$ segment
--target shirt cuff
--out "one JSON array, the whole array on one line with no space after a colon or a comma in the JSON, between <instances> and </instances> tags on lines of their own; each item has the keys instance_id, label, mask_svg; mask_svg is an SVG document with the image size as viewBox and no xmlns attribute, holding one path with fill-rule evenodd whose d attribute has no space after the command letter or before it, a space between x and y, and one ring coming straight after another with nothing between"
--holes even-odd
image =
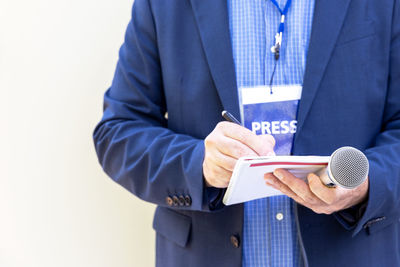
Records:
<instances>
[{"instance_id":1,"label":"shirt cuff","mask_svg":"<svg viewBox=\"0 0 400 267\"><path fill-rule=\"evenodd\" d=\"M210 211L217 210L222 208L225 206L222 201L225 193L226 189L211 187L207 187L205 188L206 200L209 206Z\"/></svg>"}]
</instances>

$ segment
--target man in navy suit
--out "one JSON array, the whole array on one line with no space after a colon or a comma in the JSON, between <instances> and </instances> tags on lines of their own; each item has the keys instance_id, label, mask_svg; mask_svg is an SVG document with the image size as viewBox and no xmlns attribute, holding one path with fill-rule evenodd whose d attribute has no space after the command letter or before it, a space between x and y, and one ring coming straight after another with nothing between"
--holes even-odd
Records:
<instances>
[{"instance_id":1,"label":"man in navy suit","mask_svg":"<svg viewBox=\"0 0 400 267\"><path fill-rule=\"evenodd\" d=\"M108 175L138 197L157 205L153 226L157 233L157 266L242 266L243 205L224 206L221 201L236 159L241 156L266 155L273 152L274 140L271 136L257 136L241 126L221 121L221 111L226 109L239 118L239 106L228 20L226 0L136 0L112 86L105 94L104 116L94 132L96 150L101 164ZM322 185L318 177L310 174L307 183L300 181L283 169L265 176L266 181L300 204L296 207L297 229L302 241L303 264L312 266L400 266L400 0L320 0L315 2L313 21L302 92L297 117L298 125L292 148L292 155L330 155L336 148L347 145L363 150L369 161L370 169L368 180L355 190L330 189Z\"/></svg>"}]
</instances>

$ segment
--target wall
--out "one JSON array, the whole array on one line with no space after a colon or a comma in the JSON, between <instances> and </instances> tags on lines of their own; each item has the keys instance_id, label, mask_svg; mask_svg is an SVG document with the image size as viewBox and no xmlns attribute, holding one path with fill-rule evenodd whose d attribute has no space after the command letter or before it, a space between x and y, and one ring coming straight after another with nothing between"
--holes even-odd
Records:
<instances>
[{"instance_id":1,"label":"wall","mask_svg":"<svg viewBox=\"0 0 400 267\"><path fill-rule=\"evenodd\" d=\"M154 266L154 235L151 224L154 207L136 198L106 177L97 162L91 136L95 125L101 117L103 93L110 84L126 26L130 17L132 0L44 0L28 1L0 0L0 219L0 267L49 267Z\"/></svg>"}]
</instances>

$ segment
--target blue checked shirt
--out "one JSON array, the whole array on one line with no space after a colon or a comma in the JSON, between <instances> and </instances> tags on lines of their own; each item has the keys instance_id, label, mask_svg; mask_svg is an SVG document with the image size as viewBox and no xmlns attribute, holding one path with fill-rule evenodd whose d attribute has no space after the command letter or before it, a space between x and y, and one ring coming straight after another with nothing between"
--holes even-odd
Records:
<instances>
[{"instance_id":1,"label":"blue checked shirt","mask_svg":"<svg viewBox=\"0 0 400 267\"><path fill-rule=\"evenodd\" d=\"M236 73L237 84L238 88L262 85L269 85L270 78L274 67L274 56L269 49L276 43L274 37L277 32L280 20L280 13L270 0L228 0L230 29ZM295 267L302 266L302 260L295 222L293 202L287 196L278 196L252 201L245 203L244 214L243 245L243 266L249 267L258 266L270 266ZM280 58L277 64L274 80L274 85L284 85L303 84L307 50L310 36L314 6L314 0L293 0L285 21L285 27ZM277 0L281 9L285 6L287 0Z\"/></svg>"}]
</instances>

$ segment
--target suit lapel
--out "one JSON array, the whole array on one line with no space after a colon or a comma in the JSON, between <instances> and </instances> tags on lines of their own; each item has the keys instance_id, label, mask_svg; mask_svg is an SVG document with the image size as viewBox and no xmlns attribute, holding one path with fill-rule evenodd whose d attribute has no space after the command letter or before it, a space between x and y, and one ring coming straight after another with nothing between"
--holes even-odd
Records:
<instances>
[{"instance_id":1,"label":"suit lapel","mask_svg":"<svg viewBox=\"0 0 400 267\"><path fill-rule=\"evenodd\" d=\"M227 0L190 0L198 27L202 43L212 76L224 109L230 112L239 119L239 106L236 80L230 35L229 23L227 5Z\"/></svg>"},{"instance_id":2,"label":"suit lapel","mask_svg":"<svg viewBox=\"0 0 400 267\"><path fill-rule=\"evenodd\" d=\"M312 29L308 51L306 68L303 85L302 97L299 105L298 118L298 125L296 137L300 134L303 125L311 106L316 93L321 81L335 45L337 39L347 12L348 7L351 0L315 0L314 16L313 20Z\"/></svg>"}]
</instances>

